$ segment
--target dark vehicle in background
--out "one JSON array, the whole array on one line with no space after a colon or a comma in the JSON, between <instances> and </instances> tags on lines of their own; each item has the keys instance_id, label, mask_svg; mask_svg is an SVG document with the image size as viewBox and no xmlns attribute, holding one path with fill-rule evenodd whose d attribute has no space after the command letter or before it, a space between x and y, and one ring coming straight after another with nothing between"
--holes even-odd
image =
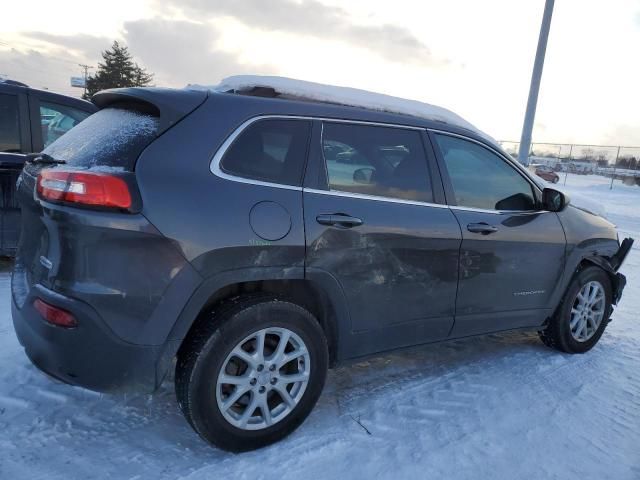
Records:
<instances>
[{"instance_id":1,"label":"dark vehicle in background","mask_svg":"<svg viewBox=\"0 0 640 480\"><path fill-rule=\"evenodd\" d=\"M455 123L318 102L256 96L251 93L133 88L102 91L92 99L101 110L45 149L43 156L26 165L20 178L19 197L22 208L22 238L12 278L12 314L18 338L35 365L62 381L101 391L158 387L173 368L178 403L189 423L205 440L233 452L261 447L285 437L304 421L322 392L328 366L353 358L395 348L512 329L538 330L544 344L569 353L586 353L600 339L626 283L618 270L634 241L619 242L612 223L573 206L561 192L543 187L494 142Z\"/></svg>"},{"instance_id":2,"label":"dark vehicle in background","mask_svg":"<svg viewBox=\"0 0 640 480\"><path fill-rule=\"evenodd\" d=\"M29 153L39 152L74 126L97 110L95 106L89 102L51 92L30 88L22 83L9 80L0 80L0 234L0 256L12 256L16 251L20 226L19 207L15 198L15 184Z\"/></svg>"},{"instance_id":3,"label":"dark vehicle in background","mask_svg":"<svg viewBox=\"0 0 640 480\"><path fill-rule=\"evenodd\" d=\"M558 183L559 179L559 175L555 172L553 168L545 165L540 165L535 167L535 174L545 180L552 183Z\"/></svg>"}]
</instances>

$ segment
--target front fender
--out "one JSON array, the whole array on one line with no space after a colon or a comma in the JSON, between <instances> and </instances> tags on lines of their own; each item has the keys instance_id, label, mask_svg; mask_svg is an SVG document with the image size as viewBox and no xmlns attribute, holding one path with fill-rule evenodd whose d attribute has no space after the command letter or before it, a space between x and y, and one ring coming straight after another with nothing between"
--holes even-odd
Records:
<instances>
[{"instance_id":1,"label":"front fender","mask_svg":"<svg viewBox=\"0 0 640 480\"><path fill-rule=\"evenodd\" d=\"M611 258L596 256L586 257L584 261L600 267L608 273L611 281L612 289L612 304L616 305L620 299L625 286L626 286L626 277L616 271L614 257Z\"/></svg>"}]
</instances>

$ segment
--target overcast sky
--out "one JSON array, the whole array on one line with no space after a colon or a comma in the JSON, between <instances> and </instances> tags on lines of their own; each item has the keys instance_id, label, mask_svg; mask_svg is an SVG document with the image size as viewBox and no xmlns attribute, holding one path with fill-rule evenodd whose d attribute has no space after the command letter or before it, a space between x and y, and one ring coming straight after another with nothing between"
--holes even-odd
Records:
<instances>
[{"instance_id":1,"label":"overcast sky","mask_svg":"<svg viewBox=\"0 0 640 480\"><path fill-rule=\"evenodd\" d=\"M22 0L3 3L0 27L0 73L33 86L78 95L82 92L69 86L69 77L82 74L77 63L97 64L101 53L115 38L127 44L138 62L155 74L155 85L181 87L189 83L214 84L226 76L241 73L274 74L333 84L362 88L438 104L456 112L499 140L519 140L544 0L202 0L112 0L108 1ZM556 0L534 131L533 141L640 145L640 0Z\"/></svg>"}]
</instances>

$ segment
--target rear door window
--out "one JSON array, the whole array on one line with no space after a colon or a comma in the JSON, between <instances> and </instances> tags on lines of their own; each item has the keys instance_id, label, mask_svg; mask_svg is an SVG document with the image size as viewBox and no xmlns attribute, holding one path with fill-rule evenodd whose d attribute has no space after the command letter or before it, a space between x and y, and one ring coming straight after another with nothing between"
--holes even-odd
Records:
<instances>
[{"instance_id":1,"label":"rear door window","mask_svg":"<svg viewBox=\"0 0 640 480\"><path fill-rule=\"evenodd\" d=\"M265 119L254 122L243 131L232 144L223 157L220 164L221 170L228 174L254 180L287 185L300 186L306 157L311 126L311 122L306 120Z\"/></svg>"},{"instance_id":2,"label":"rear door window","mask_svg":"<svg viewBox=\"0 0 640 480\"><path fill-rule=\"evenodd\" d=\"M117 108L105 108L90 116L65 134L51 143L44 151L56 159L66 161L69 165L81 168L106 167L132 171L136 161L141 152L155 137L158 130L158 121L156 117L133 110Z\"/></svg>"},{"instance_id":3,"label":"rear door window","mask_svg":"<svg viewBox=\"0 0 640 480\"><path fill-rule=\"evenodd\" d=\"M420 132L407 129L340 123L325 123L323 127L322 148L326 163L328 182L330 190L416 201L433 202L433 198L427 160Z\"/></svg>"},{"instance_id":4,"label":"rear door window","mask_svg":"<svg viewBox=\"0 0 640 480\"><path fill-rule=\"evenodd\" d=\"M19 120L18 99L16 95L4 94L0 94L0 152L21 152Z\"/></svg>"},{"instance_id":5,"label":"rear door window","mask_svg":"<svg viewBox=\"0 0 640 480\"><path fill-rule=\"evenodd\" d=\"M54 103L41 101L40 104L40 123L42 134L43 146L46 147L52 143L75 126L88 117L90 113L74 108Z\"/></svg>"}]
</instances>

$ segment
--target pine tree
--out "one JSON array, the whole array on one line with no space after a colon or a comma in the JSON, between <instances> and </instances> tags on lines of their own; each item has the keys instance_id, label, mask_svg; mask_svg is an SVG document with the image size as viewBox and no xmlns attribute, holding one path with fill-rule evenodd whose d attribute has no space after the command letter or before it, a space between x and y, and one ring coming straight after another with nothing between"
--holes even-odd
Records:
<instances>
[{"instance_id":1,"label":"pine tree","mask_svg":"<svg viewBox=\"0 0 640 480\"><path fill-rule=\"evenodd\" d=\"M150 85L153 79L153 74L149 73L135 62L127 47L121 45L115 40L112 47L102 53L103 62L98 64L98 68L96 74L87 78L86 85L86 93L82 96L87 100L100 90L111 88L146 86Z\"/></svg>"}]
</instances>

